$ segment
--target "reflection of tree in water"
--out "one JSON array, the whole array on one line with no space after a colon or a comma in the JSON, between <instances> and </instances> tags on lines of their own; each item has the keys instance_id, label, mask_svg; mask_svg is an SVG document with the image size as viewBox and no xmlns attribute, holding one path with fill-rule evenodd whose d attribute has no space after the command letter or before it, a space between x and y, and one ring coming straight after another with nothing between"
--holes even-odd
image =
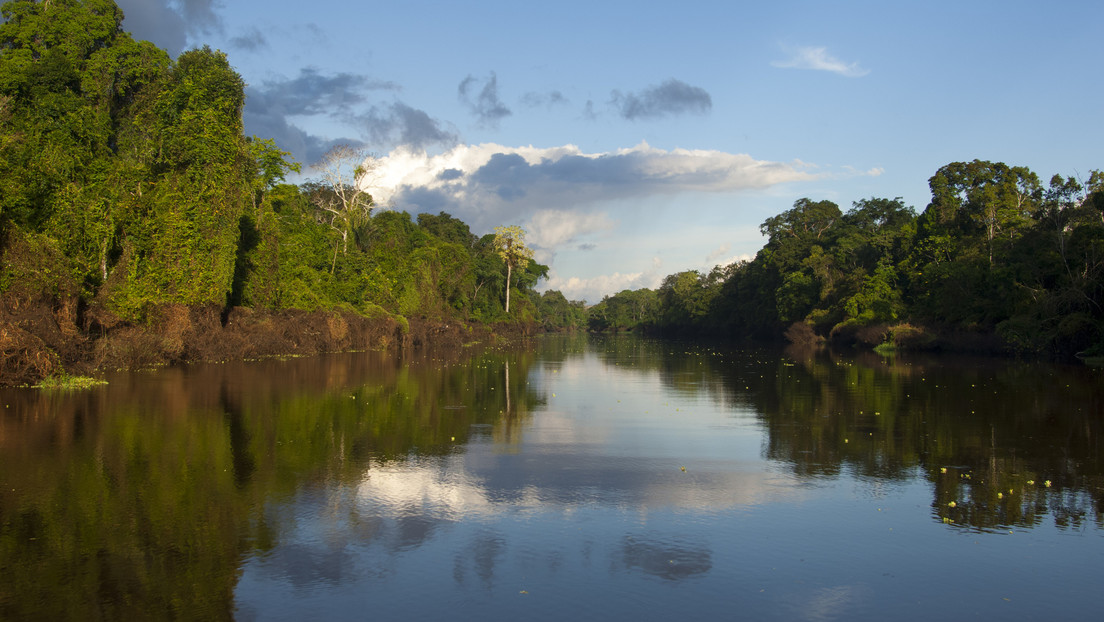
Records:
<instances>
[{"instance_id":1,"label":"reflection of tree in water","mask_svg":"<svg viewBox=\"0 0 1104 622\"><path fill-rule=\"evenodd\" d=\"M0 497L0 556L9 572L0 585L0 619L86 619L92 602L104 618L174 618L183 615L226 620L233 616L233 593L241 558L251 549L278 567L299 569L296 580L340 581L349 576L348 559L342 552L283 541L302 517L267 514L268 500L293 496L312 487L342 488L359 482L368 467L415 456L447 456L484 426L504 426L503 362L511 359L511 426L527 415L538 398L525 387L531 356L467 351L454 353L426 352L401 360L379 352L165 369L153 374L123 374L101 389L82 393L6 392L0 419L0 468L5 484ZM319 519L337 521L385 547L413 547L431 536L435 527L419 518L381 523L338 502L335 507L316 507ZM483 357L481 366L466 364L474 357Z\"/></svg>"},{"instance_id":2,"label":"reflection of tree in water","mask_svg":"<svg viewBox=\"0 0 1104 622\"><path fill-rule=\"evenodd\" d=\"M494 586L495 567L504 557L506 546L505 540L501 535L491 531L482 531L477 534L463 551L454 557L453 576L457 584L462 586L467 585L469 572L473 571L482 588L489 589Z\"/></svg>"},{"instance_id":3,"label":"reflection of tree in water","mask_svg":"<svg viewBox=\"0 0 1104 622\"><path fill-rule=\"evenodd\" d=\"M821 350L787 350L784 356L765 350L729 350L702 343L656 341L622 336L598 342L612 363L627 355L642 369L657 370L668 389L690 395L709 394L719 405L741 412L751 409L767 430L766 457L787 465L801 477L835 477L845 470L863 478L906 481L920 473L934 485L933 514L951 524L987 529L1010 525L1035 525L1048 515L1058 528L1078 528L1088 523L1104 526L1104 460L1099 443L1104 415L1104 387L1099 373L1086 368L992 358L945 355L884 358L869 352L844 356Z\"/></svg>"},{"instance_id":4,"label":"reflection of tree in water","mask_svg":"<svg viewBox=\"0 0 1104 622\"><path fill-rule=\"evenodd\" d=\"M620 565L629 570L638 570L650 575L673 581L677 581L704 574L713 568L710 550L705 546L676 539L655 539L645 536L627 535L622 541L620 549Z\"/></svg>"}]
</instances>

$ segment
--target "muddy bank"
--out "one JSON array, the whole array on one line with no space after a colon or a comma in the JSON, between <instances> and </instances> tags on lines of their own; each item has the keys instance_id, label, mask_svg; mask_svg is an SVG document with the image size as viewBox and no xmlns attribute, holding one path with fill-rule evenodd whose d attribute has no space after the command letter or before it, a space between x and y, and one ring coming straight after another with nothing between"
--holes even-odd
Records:
<instances>
[{"instance_id":1,"label":"muddy bank","mask_svg":"<svg viewBox=\"0 0 1104 622\"><path fill-rule=\"evenodd\" d=\"M436 347L446 348L529 332L523 328L506 326L493 328L463 323L388 317L369 318L350 311L260 311L239 307L227 311L214 307L199 308L168 304L151 312L143 324L126 323L102 311L80 309L76 296L30 298L5 297L0 303L0 386L28 385L57 374L93 375L100 370L132 369L204 361L227 361L273 356L305 356L327 352Z\"/></svg>"}]
</instances>

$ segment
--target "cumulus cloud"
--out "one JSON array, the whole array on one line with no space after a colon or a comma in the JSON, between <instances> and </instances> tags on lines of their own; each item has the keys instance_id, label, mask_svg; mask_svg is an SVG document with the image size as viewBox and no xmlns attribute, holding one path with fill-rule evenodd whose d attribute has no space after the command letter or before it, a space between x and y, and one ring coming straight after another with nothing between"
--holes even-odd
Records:
<instances>
[{"instance_id":1,"label":"cumulus cloud","mask_svg":"<svg viewBox=\"0 0 1104 622\"><path fill-rule=\"evenodd\" d=\"M574 241L581 235L610 230L617 224L604 213L577 213L573 211L561 209L546 209L533 214L529 220L528 229L531 233L528 240L532 245L548 249L553 249Z\"/></svg>"},{"instance_id":2,"label":"cumulus cloud","mask_svg":"<svg viewBox=\"0 0 1104 622\"><path fill-rule=\"evenodd\" d=\"M480 80L470 75L460 82L458 89L458 97L469 109L476 118L480 125L487 127L497 127L499 121L513 113L500 100L498 92L497 78L496 73L492 72L486 80Z\"/></svg>"},{"instance_id":3,"label":"cumulus cloud","mask_svg":"<svg viewBox=\"0 0 1104 622\"><path fill-rule=\"evenodd\" d=\"M772 66L782 68L806 69L831 72L847 77L861 77L868 74L869 70L860 67L858 63L847 63L836 58L828 53L827 49L823 47L800 47L791 51L791 56L788 60L771 62Z\"/></svg>"},{"instance_id":4,"label":"cumulus cloud","mask_svg":"<svg viewBox=\"0 0 1104 622\"><path fill-rule=\"evenodd\" d=\"M222 31L222 23L216 11L223 4L217 0L117 0L116 4L123 10L125 18L123 27L139 39L149 41L165 49L175 57L188 45L190 36Z\"/></svg>"},{"instance_id":5,"label":"cumulus cloud","mask_svg":"<svg viewBox=\"0 0 1104 622\"><path fill-rule=\"evenodd\" d=\"M685 192L729 192L815 178L806 165L755 160L751 156L711 150L656 149L643 142L635 147L602 153L585 153L573 144L549 148L501 146L496 144L460 145L436 156L399 148L379 161L381 175L372 193L377 199L411 211L448 211L466 216L465 220L478 227L501 222L506 215L517 222L519 212L527 217L540 210L578 208L624 199Z\"/></svg>"},{"instance_id":6,"label":"cumulus cloud","mask_svg":"<svg viewBox=\"0 0 1104 622\"><path fill-rule=\"evenodd\" d=\"M548 148L503 146L495 144L459 145L435 156L409 149L397 149L377 162L377 175L370 190L380 204L412 212L447 212L467 222L477 234L507 222L523 225L541 263L552 263L558 252L606 240L624 222L640 217L633 209L649 197L687 193L725 193L817 178L804 164L758 161L747 155L705 150L661 150L642 143L635 147L602 153L585 153L573 145ZM620 273L600 281L550 281L560 287L593 294L603 288L625 284L650 287L659 275Z\"/></svg>"},{"instance_id":7,"label":"cumulus cloud","mask_svg":"<svg viewBox=\"0 0 1104 622\"><path fill-rule=\"evenodd\" d=\"M690 113L706 114L712 109L712 100L710 94L702 88L693 86L676 79L670 79L657 86L650 87L638 93L622 93L616 90L612 94L612 103L622 117L629 120L660 117Z\"/></svg>"},{"instance_id":8,"label":"cumulus cloud","mask_svg":"<svg viewBox=\"0 0 1104 622\"><path fill-rule=\"evenodd\" d=\"M664 278L653 271L622 274L621 272L589 278L569 277L564 278L551 271L548 281L542 285L547 290L559 290L568 300L584 300L595 304L604 297L627 289L634 290L643 288L656 289Z\"/></svg>"}]
</instances>

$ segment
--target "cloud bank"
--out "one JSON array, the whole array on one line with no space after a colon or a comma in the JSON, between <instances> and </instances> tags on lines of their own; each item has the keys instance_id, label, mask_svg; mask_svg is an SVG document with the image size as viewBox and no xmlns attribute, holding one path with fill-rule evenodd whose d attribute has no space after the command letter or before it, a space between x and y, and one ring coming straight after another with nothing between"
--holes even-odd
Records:
<instances>
[{"instance_id":1,"label":"cloud bank","mask_svg":"<svg viewBox=\"0 0 1104 622\"><path fill-rule=\"evenodd\" d=\"M689 192L728 192L766 187L781 183L815 178L806 165L755 160L751 156L711 150L656 149L643 142L635 147L602 153L584 153L574 145L547 148L502 146L497 144L461 145L435 156L402 148L379 160L377 184L371 191L378 202L411 211L448 211L479 228L487 228L508 220L516 222L544 210L587 209L608 202L661 194ZM564 236L554 236L561 243Z\"/></svg>"},{"instance_id":2,"label":"cloud bank","mask_svg":"<svg viewBox=\"0 0 1104 622\"><path fill-rule=\"evenodd\" d=\"M790 59L782 61L776 61L771 63L773 67L815 70L832 72L847 77L861 77L868 74L869 70L860 67L858 63L846 63L830 55L825 47L800 47L792 51Z\"/></svg>"},{"instance_id":3,"label":"cloud bank","mask_svg":"<svg viewBox=\"0 0 1104 622\"><path fill-rule=\"evenodd\" d=\"M552 271L548 281L545 285L547 290L558 290L569 300L583 300L593 304L598 302L606 295L612 295L625 290L636 290L644 288L656 289L664 277L655 271L623 274L619 272L590 278L570 277L564 278Z\"/></svg>"}]
</instances>

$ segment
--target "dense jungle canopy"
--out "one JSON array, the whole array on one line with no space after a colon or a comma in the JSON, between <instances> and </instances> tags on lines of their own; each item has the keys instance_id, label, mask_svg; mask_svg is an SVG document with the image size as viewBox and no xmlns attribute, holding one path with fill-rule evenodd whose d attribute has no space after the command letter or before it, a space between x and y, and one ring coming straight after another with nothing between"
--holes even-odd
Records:
<instances>
[{"instance_id":1,"label":"dense jungle canopy","mask_svg":"<svg viewBox=\"0 0 1104 622\"><path fill-rule=\"evenodd\" d=\"M768 219L760 227L768 242L753 260L716 268L706 275L692 270L668 276L657 290L621 292L589 310L593 326L618 329L646 325L677 333L769 337L785 330L791 341L814 341L825 336L842 342L887 343L917 347L932 346L1058 354L1101 354L1104 324L1104 173L1091 171L1087 180L1054 175L1045 186L1030 169L978 160L944 165L929 180L933 199L920 215L899 199L870 198L856 201L847 213L832 202L799 198L790 210Z\"/></svg>"},{"instance_id":2,"label":"dense jungle canopy","mask_svg":"<svg viewBox=\"0 0 1104 622\"><path fill-rule=\"evenodd\" d=\"M381 312L438 317L454 316L487 321L503 318L507 268L494 245L494 236L475 237L465 224L445 214L418 216L372 209L370 194L352 200L348 191L360 191L355 179L327 175L298 187L281 183L290 171L299 169L270 140L243 135L244 84L223 53L206 48L186 51L177 58L120 30L123 14L111 0L23 1L6 2L0 27L0 209L5 255L3 290L32 288L37 292L75 288L83 304L128 321L143 321L157 305L172 304L314 309L344 305L366 314ZM548 268L528 261L512 274L519 321L535 320L532 288ZM355 151L337 151L335 160Z\"/></svg>"}]
</instances>

